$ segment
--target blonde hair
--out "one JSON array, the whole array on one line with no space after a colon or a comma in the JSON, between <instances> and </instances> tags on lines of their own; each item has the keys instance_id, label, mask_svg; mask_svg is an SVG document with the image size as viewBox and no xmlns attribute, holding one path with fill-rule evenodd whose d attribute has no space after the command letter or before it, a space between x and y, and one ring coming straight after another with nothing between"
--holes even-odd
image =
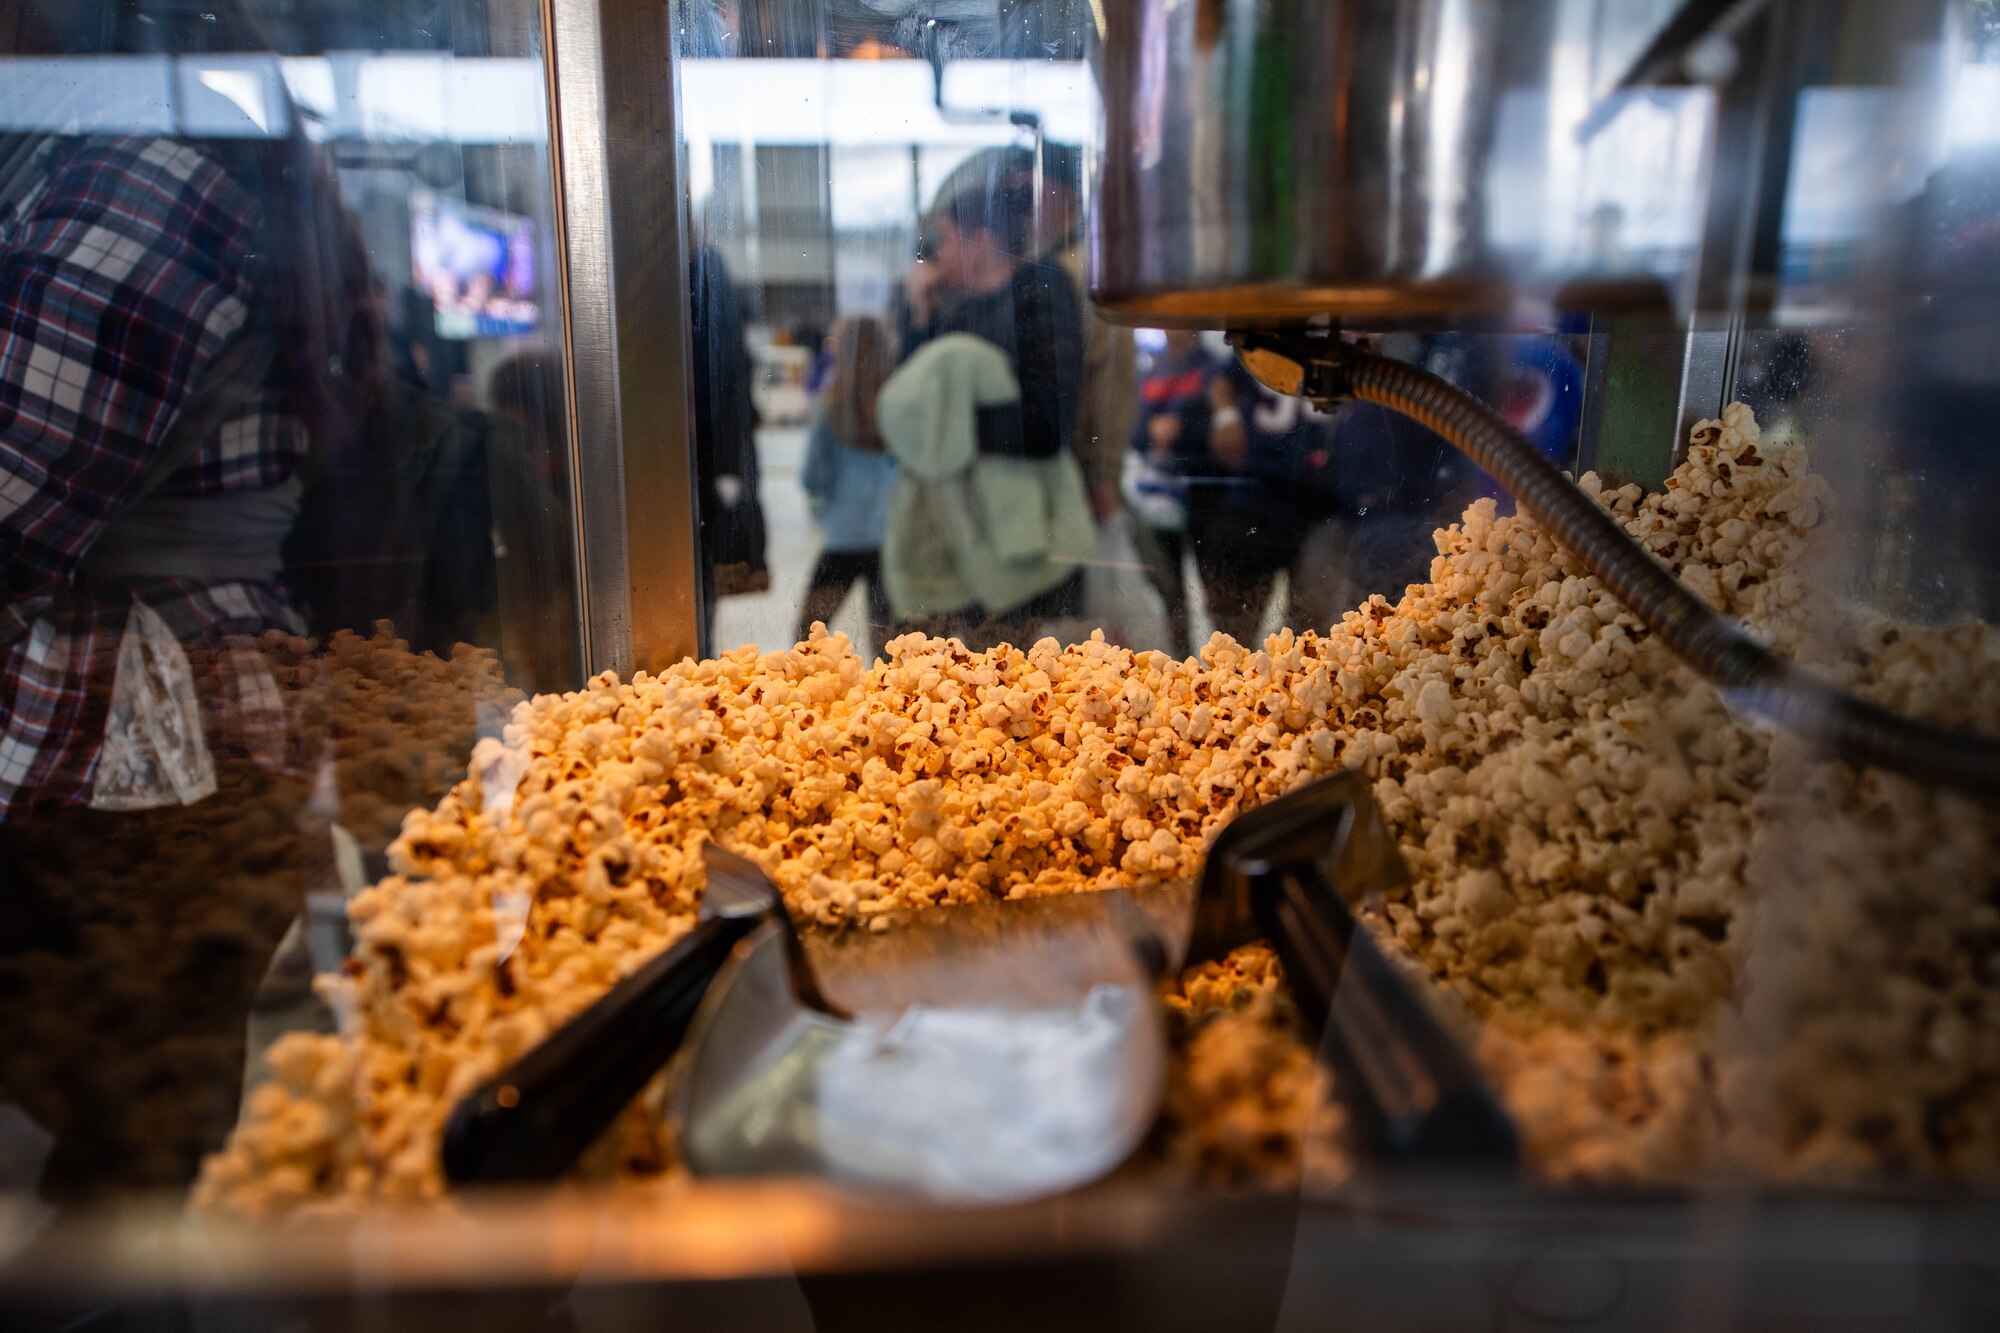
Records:
<instances>
[{"instance_id":1,"label":"blonde hair","mask_svg":"<svg viewBox=\"0 0 2000 1333\"><path fill-rule=\"evenodd\" d=\"M824 408L838 441L851 447L878 452L884 448L877 422L876 397L894 367L895 338L885 320L873 317L845 317L835 322L831 336L835 363L832 378L825 391Z\"/></svg>"}]
</instances>

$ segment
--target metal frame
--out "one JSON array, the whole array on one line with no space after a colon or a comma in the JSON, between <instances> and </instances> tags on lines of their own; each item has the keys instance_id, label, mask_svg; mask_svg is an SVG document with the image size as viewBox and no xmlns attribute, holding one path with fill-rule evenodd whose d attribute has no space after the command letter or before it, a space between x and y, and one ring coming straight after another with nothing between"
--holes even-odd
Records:
<instances>
[{"instance_id":1,"label":"metal frame","mask_svg":"<svg viewBox=\"0 0 2000 1333\"><path fill-rule=\"evenodd\" d=\"M699 651L700 615L697 515L693 472L684 173L679 159L678 98L668 7L663 0L543 0L544 38L548 61L552 160L562 288L565 374L568 392L582 656L589 672L655 670Z\"/></svg>"},{"instance_id":2,"label":"metal frame","mask_svg":"<svg viewBox=\"0 0 2000 1333\"><path fill-rule=\"evenodd\" d=\"M1385 1330L1453 1328L1992 1328L2000 1212L1988 1194L1765 1194L1729 1188L1647 1194L1532 1187L1462 1175L1387 1172L1327 1192L1290 1190L1225 1197L1125 1182L1004 1208L942 1210L839 1195L809 1181L700 1182L683 1192L557 1190L268 1225L187 1216L182 1202L63 1214L44 1235L24 1210L0 1213L0 1246L34 1240L33 1259L0 1272L0 1325L13 1310L133 1308L153 1323L186 1308L195 1327L358 1326L382 1332L529 1325L551 1307L575 1310L584 1328L918 1329L1250 1333L1356 1325Z\"/></svg>"}]
</instances>

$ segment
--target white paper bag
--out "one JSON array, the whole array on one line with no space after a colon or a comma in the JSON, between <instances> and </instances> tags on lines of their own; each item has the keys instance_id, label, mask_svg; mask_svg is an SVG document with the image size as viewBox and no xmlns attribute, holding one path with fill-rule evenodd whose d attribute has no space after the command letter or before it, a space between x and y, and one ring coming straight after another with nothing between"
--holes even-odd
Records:
<instances>
[{"instance_id":1,"label":"white paper bag","mask_svg":"<svg viewBox=\"0 0 2000 1333\"><path fill-rule=\"evenodd\" d=\"M158 612L135 600L122 634L104 745L98 761L91 802L98 809L129 811L195 803L214 793L217 784L213 759L205 739L190 665L182 647Z\"/></svg>"}]
</instances>

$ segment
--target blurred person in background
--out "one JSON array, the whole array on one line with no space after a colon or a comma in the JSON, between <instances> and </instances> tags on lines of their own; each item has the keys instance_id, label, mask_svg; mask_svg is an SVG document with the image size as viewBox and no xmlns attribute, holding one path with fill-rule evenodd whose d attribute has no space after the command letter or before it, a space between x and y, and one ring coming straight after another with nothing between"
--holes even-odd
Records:
<instances>
[{"instance_id":1,"label":"blurred person in background","mask_svg":"<svg viewBox=\"0 0 2000 1333\"><path fill-rule=\"evenodd\" d=\"M1006 356L1021 386L1021 403L982 414L979 449L989 456L1047 458L1071 451L1083 378L1083 338L1079 291L1065 273L1039 258L1033 194L1003 159L991 162L992 171L943 187L925 229L935 246L933 257L914 266L905 285L905 327L899 330L902 359L907 361L930 340L952 333L968 333L992 343Z\"/></svg>"},{"instance_id":2,"label":"blurred person in background","mask_svg":"<svg viewBox=\"0 0 2000 1333\"><path fill-rule=\"evenodd\" d=\"M1234 356L1227 356L1209 385L1211 413L1206 454L1188 457L1190 543L1210 621L1216 629L1247 645L1256 641L1280 573L1293 564L1312 518L1312 494L1296 485L1301 459L1321 446L1321 420L1300 400L1275 394L1258 383Z\"/></svg>"},{"instance_id":3,"label":"blurred person in background","mask_svg":"<svg viewBox=\"0 0 2000 1333\"><path fill-rule=\"evenodd\" d=\"M717 597L765 591L770 582L754 435L759 422L754 394L755 369L748 346L740 296L721 254L703 235L704 220L698 212L692 219L694 240L689 289L699 581L702 653L713 652ZM684 59L715 59L742 55L743 0L671 0L667 15L677 55Z\"/></svg>"},{"instance_id":4,"label":"blurred person in background","mask_svg":"<svg viewBox=\"0 0 2000 1333\"><path fill-rule=\"evenodd\" d=\"M492 470L493 420L476 407L468 376L455 372L440 385L410 373L424 357L424 329L406 326L391 333L393 373L383 420L395 444L396 470L393 478L376 478L376 501L385 516L379 537L360 550L349 544L347 507L312 507L293 530L289 577L313 605L313 629L324 633L343 628L366 636L377 620L389 619L414 650L448 656L456 642L490 642L497 633L498 593ZM371 575L357 577L356 561L365 559ZM427 326L432 312L425 306L421 316Z\"/></svg>"},{"instance_id":5,"label":"blurred person in background","mask_svg":"<svg viewBox=\"0 0 2000 1333\"><path fill-rule=\"evenodd\" d=\"M547 631L574 619L577 610L570 578L573 545L564 389L560 358L551 352L529 351L514 355L494 369L487 385L493 420L491 475L500 622L500 648L511 678L537 692L570 690L581 682L570 636Z\"/></svg>"},{"instance_id":6,"label":"blurred person in background","mask_svg":"<svg viewBox=\"0 0 2000 1333\"><path fill-rule=\"evenodd\" d=\"M810 357L805 374L804 389L809 397L816 397L824 391L828 384L835 360L832 336L822 327L816 324L801 325L796 335L796 344L808 352Z\"/></svg>"},{"instance_id":7,"label":"blurred person in background","mask_svg":"<svg viewBox=\"0 0 2000 1333\"><path fill-rule=\"evenodd\" d=\"M391 335L391 366L379 428L388 466L342 468L324 494L308 501L287 543L287 581L309 604L311 627L324 638L341 629L367 637L384 620L415 650L448 658L460 643L500 645L520 680L543 678L524 667L527 657L554 653L554 647L522 651L549 621L501 586L527 563L540 564L554 580L566 580L571 545L542 510L555 500L544 477L567 434L559 395L553 411L540 401L547 371L524 372L523 357L502 364L488 380L489 413L473 375L461 369L440 375L441 363L465 362L463 345L436 340L433 306L422 300L402 303L402 319ZM566 682L573 673L564 670L551 684Z\"/></svg>"},{"instance_id":8,"label":"blurred person in background","mask_svg":"<svg viewBox=\"0 0 2000 1333\"><path fill-rule=\"evenodd\" d=\"M877 397L895 363L893 335L885 320L850 316L837 322L829 341L831 360L825 387L817 402L800 478L822 532L822 551L813 570L800 616L797 638L806 638L814 621L829 622L857 580L866 584L868 635L859 646L865 654L875 651L891 629L893 619L882 577L881 555L889 498L895 479L895 462L885 449L877 418Z\"/></svg>"},{"instance_id":9,"label":"blurred person in background","mask_svg":"<svg viewBox=\"0 0 2000 1333\"><path fill-rule=\"evenodd\" d=\"M1135 420L1123 469L1123 494L1135 517L1132 535L1149 580L1165 605L1168 651L1181 659L1191 655L1190 618L1185 568L1189 499L1187 475L1207 458L1212 417L1211 387L1221 372L1221 364L1204 349L1197 334L1183 329L1167 331L1165 349L1149 361L1140 377L1135 398Z\"/></svg>"},{"instance_id":10,"label":"blurred person in background","mask_svg":"<svg viewBox=\"0 0 2000 1333\"><path fill-rule=\"evenodd\" d=\"M1499 414L1553 462L1567 471L1574 466L1582 412L1584 372L1582 363L1570 348L1568 335L1539 333L1501 335L1485 350L1493 363L1494 397L1489 400ZM1507 495L1503 488L1492 482L1487 490L1497 498ZM1510 496L1503 504L1502 512L1512 511Z\"/></svg>"},{"instance_id":11,"label":"blurred person in background","mask_svg":"<svg viewBox=\"0 0 2000 1333\"><path fill-rule=\"evenodd\" d=\"M487 396L495 415L520 434L529 470L560 504L566 504L571 486L567 441L568 430L561 358L556 352L529 350L513 355L493 369L487 385Z\"/></svg>"},{"instance_id":12,"label":"blurred person in background","mask_svg":"<svg viewBox=\"0 0 2000 1333\"><path fill-rule=\"evenodd\" d=\"M1093 508L1100 521L1111 518L1121 509L1121 478L1126 448L1133 428L1138 374L1134 331L1099 318L1089 301L1084 249L1081 154L1074 148L1047 144L1044 153L1043 190L1038 221L1038 241L1043 255L1069 277L1078 292L1082 314L1083 358L1074 447L1091 491Z\"/></svg>"},{"instance_id":13,"label":"blurred person in background","mask_svg":"<svg viewBox=\"0 0 2000 1333\"><path fill-rule=\"evenodd\" d=\"M1786 441L1808 442L1806 425L1799 419L1820 372L1813 347L1812 336L1800 330L1779 330L1746 352L1738 374L1738 397L1757 411L1762 437L1773 442Z\"/></svg>"},{"instance_id":14,"label":"blurred person in background","mask_svg":"<svg viewBox=\"0 0 2000 1333\"><path fill-rule=\"evenodd\" d=\"M1083 366L1081 317L1077 289L1065 273L1038 258L1034 195L1003 157L987 159L987 169L946 182L925 223L923 247L903 290L899 375L906 402L929 396L959 404L961 391L974 380L991 389L971 409L974 453L960 469L980 493L981 529L960 552L969 603L943 615L933 597L916 604L897 592L928 577L907 563L888 570L891 601L900 617L921 617L931 632L958 633L977 640L1026 642L1041 623L1079 615L1083 608L1083 564L1095 539L1088 499L1073 447ZM930 344L961 336L978 341L999 355L1015 391L1000 394L974 350L957 343L946 355L929 354ZM896 528L914 509L892 503L884 551L929 549ZM933 462L955 422L911 444ZM1086 532L1082 550L1075 550L1070 489L1080 498ZM952 381L922 385L908 383L920 358L926 374L942 374ZM917 481L906 471L897 484L905 495L937 478ZM955 437L946 451L958 469ZM900 462L911 463L891 435Z\"/></svg>"},{"instance_id":15,"label":"blurred person in background","mask_svg":"<svg viewBox=\"0 0 2000 1333\"><path fill-rule=\"evenodd\" d=\"M880 399L884 434L900 466L884 543L884 572L895 612L933 633L958 634L969 643L1030 642L1041 624L1082 613L1084 568L1096 538L1087 492L1072 448L1082 372L1081 318L1077 291L1066 274L1037 258L1034 194L1001 156L946 182L927 218L918 261L903 289L901 364Z\"/></svg>"},{"instance_id":16,"label":"blurred person in background","mask_svg":"<svg viewBox=\"0 0 2000 1333\"><path fill-rule=\"evenodd\" d=\"M1332 419L1324 466L1313 471L1310 484L1320 506L1292 565L1287 623L1296 629L1324 631L1376 593L1397 601L1409 583L1426 580L1436 550L1433 535L1437 528L1457 521L1466 504L1479 497L1483 474L1442 438L1402 416L1372 404L1353 402L1343 405ZM1477 349L1450 335L1397 335L1382 339L1379 352L1417 363L1461 385L1484 384Z\"/></svg>"},{"instance_id":17,"label":"blurred person in background","mask_svg":"<svg viewBox=\"0 0 2000 1333\"><path fill-rule=\"evenodd\" d=\"M1098 318L1088 299L1081 200L1083 164L1080 152L1071 146L1048 144L1043 147L1041 192L1035 196L1034 152L1020 148L987 150L968 159L945 179L940 196L993 179L1005 179L1009 189L1033 199L1034 250L1041 262L1063 272L1073 285L1081 318L1081 363L1072 446L1090 489L1093 508L1101 521L1121 510L1121 477L1137 404L1138 363L1133 331Z\"/></svg>"},{"instance_id":18,"label":"blurred person in background","mask_svg":"<svg viewBox=\"0 0 2000 1333\"><path fill-rule=\"evenodd\" d=\"M767 591L770 583L755 434L759 421L753 393L755 371L749 349L739 291L719 252L706 244L698 246L690 266L690 325L698 515L700 536L704 652L712 646L716 598Z\"/></svg>"}]
</instances>

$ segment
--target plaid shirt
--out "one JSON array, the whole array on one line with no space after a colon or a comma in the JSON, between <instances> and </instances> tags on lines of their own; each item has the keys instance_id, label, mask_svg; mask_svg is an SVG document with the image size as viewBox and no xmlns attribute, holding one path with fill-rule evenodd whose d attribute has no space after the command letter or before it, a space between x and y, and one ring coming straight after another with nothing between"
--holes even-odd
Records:
<instances>
[{"instance_id":1,"label":"plaid shirt","mask_svg":"<svg viewBox=\"0 0 2000 1333\"><path fill-rule=\"evenodd\" d=\"M89 800L123 630L135 597L155 609L183 643L222 650L224 636L303 628L283 587L267 582L168 580L93 589L80 570L93 544L132 502L147 461L161 446L205 369L245 321L263 271L255 257L263 215L259 203L210 156L174 139L120 138L50 143L30 170L43 177L0 222L0 567L5 569L5 604L0 606L0 820L40 802ZM268 488L294 475L307 446L303 425L280 409L275 390L265 387L157 489L160 494L200 494Z\"/></svg>"}]
</instances>

